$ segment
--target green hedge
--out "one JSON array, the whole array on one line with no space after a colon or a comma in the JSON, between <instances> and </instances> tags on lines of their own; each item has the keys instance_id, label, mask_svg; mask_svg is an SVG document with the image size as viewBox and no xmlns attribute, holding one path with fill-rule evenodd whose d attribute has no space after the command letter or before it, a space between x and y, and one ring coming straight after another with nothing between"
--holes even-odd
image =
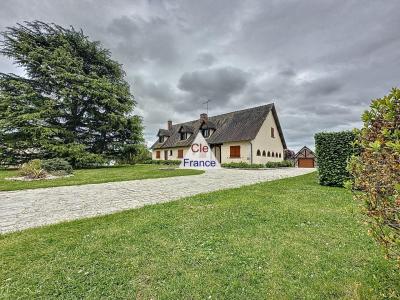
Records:
<instances>
[{"instance_id":1,"label":"green hedge","mask_svg":"<svg viewBox=\"0 0 400 300\"><path fill-rule=\"evenodd\" d=\"M288 160L283 160L285 161L275 162L268 162L265 164L251 164L244 162L237 162L225 163L221 164L222 167L229 168L247 168L251 169L264 168L271 168L290 167L294 167L293 162L292 162Z\"/></svg>"},{"instance_id":2,"label":"green hedge","mask_svg":"<svg viewBox=\"0 0 400 300\"><path fill-rule=\"evenodd\" d=\"M143 162L144 164L148 164L165 165L180 165L181 161L179 160L151 160Z\"/></svg>"},{"instance_id":3,"label":"green hedge","mask_svg":"<svg viewBox=\"0 0 400 300\"><path fill-rule=\"evenodd\" d=\"M285 161L275 162L267 162L265 165L266 168L275 168L288 167L292 167L294 166L294 162L290 160L283 160Z\"/></svg>"},{"instance_id":4,"label":"green hedge","mask_svg":"<svg viewBox=\"0 0 400 300\"><path fill-rule=\"evenodd\" d=\"M232 162L230 163L222 163L221 166L227 168L264 168L264 165L262 164L251 164L244 162Z\"/></svg>"},{"instance_id":5,"label":"green hedge","mask_svg":"<svg viewBox=\"0 0 400 300\"><path fill-rule=\"evenodd\" d=\"M346 168L348 161L353 153L353 144L355 137L354 133L350 131L344 131L340 132L323 132L315 134L316 157L317 157L319 176L319 182L321 185L336 186L343 186L344 182L350 178L350 176Z\"/></svg>"}]
</instances>

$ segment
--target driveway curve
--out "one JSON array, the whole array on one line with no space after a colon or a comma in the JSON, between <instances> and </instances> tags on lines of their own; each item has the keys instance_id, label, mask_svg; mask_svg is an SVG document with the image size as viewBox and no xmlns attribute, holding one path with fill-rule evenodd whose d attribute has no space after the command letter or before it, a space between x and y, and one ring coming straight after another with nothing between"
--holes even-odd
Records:
<instances>
[{"instance_id":1,"label":"driveway curve","mask_svg":"<svg viewBox=\"0 0 400 300\"><path fill-rule=\"evenodd\" d=\"M224 169L208 171L200 175L186 176L118 182L109 183L59 187L7 192L0 192L0 233L4 233L71 220L108 214L119 211L140 207L146 205L171 201L187 196L224 189L238 187L264 181L268 181L310 173L316 169L290 168L283 169L257 170L244 170Z\"/></svg>"}]
</instances>

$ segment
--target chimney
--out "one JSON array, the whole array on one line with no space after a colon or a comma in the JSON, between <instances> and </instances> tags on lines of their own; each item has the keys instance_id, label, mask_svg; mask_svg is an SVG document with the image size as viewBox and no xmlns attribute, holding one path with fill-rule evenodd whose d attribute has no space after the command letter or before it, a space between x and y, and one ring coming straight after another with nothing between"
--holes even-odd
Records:
<instances>
[{"instance_id":1,"label":"chimney","mask_svg":"<svg viewBox=\"0 0 400 300\"><path fill-rule=\"evenodd\" d=\"M170 120L168 120L167 127L168 130L171 130L172 128L172 121Z\"/></svg>"},{"instance_id":2,"label":"chimney","mask_svg":"<svg viewBox=\"0 0 400 300\"><path fill-rule=\"evenodd\" d=\"M201 115L200 113L200 121L203 121L207 123L208 121L208 115L206 113L202 113Z\"/></svg>"}]
</instances>

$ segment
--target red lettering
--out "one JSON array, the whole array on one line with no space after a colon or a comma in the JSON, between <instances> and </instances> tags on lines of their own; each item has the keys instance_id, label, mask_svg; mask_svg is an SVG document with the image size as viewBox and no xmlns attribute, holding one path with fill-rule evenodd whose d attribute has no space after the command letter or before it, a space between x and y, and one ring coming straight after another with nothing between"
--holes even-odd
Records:
<instances>
[{"instance_id":1,"label":"red lettering","mask_svg":"<svg viewBox=\"0 0 400 300\"><path fill-rule=\"evenodd\" d=\"M191 145L191 148L193 152L207 152L209 151L209 147L206 145L198 144L196 143Z\"/></svg>"},{"instance_id":2,"label":"red lettering","mask_svg":"<svg viewBox=\"0 0 400 300\"><path fill-rule=\"evenodd\" d=\"M192 144L191 148L193 152L198 152L199 150L199 145L197 144Z\"/></svg>"}]
</instances>

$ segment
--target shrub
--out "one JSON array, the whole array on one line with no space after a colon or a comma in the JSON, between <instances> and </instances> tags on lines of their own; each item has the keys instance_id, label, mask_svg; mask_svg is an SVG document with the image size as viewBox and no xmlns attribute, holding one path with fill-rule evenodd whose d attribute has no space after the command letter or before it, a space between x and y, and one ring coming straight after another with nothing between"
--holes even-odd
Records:
<instances>
[{"instance_id":1,"label":"shrub","mask_svg":"<svg viewBox=\"0 0 400 300\"><path fill-rule=\"evenodd\" d=\"M371 228L370 232L375 239L383 245L386 251L387 257L395 258L400 267L400 89L393 89L389 95L373 101L369 110L364 113L362 118L364 125L358 135L355 143L359 149L359 153L351 158L348 168L353 176L352 185L355 198L361 200L363 204L363 211Z\"/></svg>"},{"instance_id":2,"label":"shrub","mask_svg":"<svg viewBox=\"0 0 400 300\"><path fill-rule=\"evenodd\" d=\"M295 152L291 150L287 149L285 149L284 152L284 159L287 160L293 160L294 162L295 158Z\"/></svg>"},{"instance_id":3,"label":"shrub","mask_svg":"<svg viewBox=\"0 0 400 300\"><path fill-rule=\"evenodd\" d=\"M145 161L142 163L147 164L165 165L180 165L181 161L182 160L148 160L150 161Z\"/></svg>"},{"instance_id":4,"label":"shrub","mask_svg":"<svg viewBox=\"0 0 400 300\"><path fill-rule=\"evenodd\" d=\"M288 167L292 167L294 166L294 162L289 160L283 160L285 161L275 162L267 162L265 165L266 168L275 168Z\"/></svg>"},{"instance_id":5,"label":"shrub","mask_svg":"<svg viewBox=\"0 0 400 300\"><path fill-rule=\"evenodd\" d=\"M42 168L49 173L60 176L61 175L71 174L73 171L73 169L69 162L64 159L58 158L54 158L52 159L43 160L42 163Z\"/></svg>"},{"instance_id":6,"label":"shrub","mask_svg":"<svg viewBox=\"0 0 400 300\"><path fill-rule=\"evenodd\" d=\"M349 159L353 153L353 143L355 136L353 132L349 131L344 131L340 132L332 132L328 133L324 132L315 134L316 155L318 163L319 178L319 182L321 185L336 186L343 186L344 181L348 180L350 176L346 168Z\"/></svg>"},{"instance_id":7,"label":"shrub","mask_svg":"<svg viewBox=\"0 0 400 300\"><path fill-rule=\"evenodd\" d=\"M222 167L229 168L247 168L251 169L262 168L265 166L262 164L251 164L244 162L233 162L229 163L225 163L221 164Z\"/></svg>"},{"instance_id":8,"label":"shrub","mask_svg":"<svg viewBox=\"0 0 400 300\"><path fill-rule=\"evenodd\" d=\"M39 159L35 159L23 164L20 169L19 171L22 176L33 179L37 179L46 177L46 173L44 169L42 168L42 164L40 160Z\"/></svg>"},{"instance_id":9,"label":"shrub","mask_svg":"<svg viewBox=\"0 0 400 300\"><path fill-rule=\"evenodd\" d=\"M288 160L283 160L285 161L275 162L268 162L265 164L251 164L244 162L237 162L225 163L221 164L222 167L231 168L272 168L289 167L293 167L293 162Z\"/></svg>"}]
</instances>

